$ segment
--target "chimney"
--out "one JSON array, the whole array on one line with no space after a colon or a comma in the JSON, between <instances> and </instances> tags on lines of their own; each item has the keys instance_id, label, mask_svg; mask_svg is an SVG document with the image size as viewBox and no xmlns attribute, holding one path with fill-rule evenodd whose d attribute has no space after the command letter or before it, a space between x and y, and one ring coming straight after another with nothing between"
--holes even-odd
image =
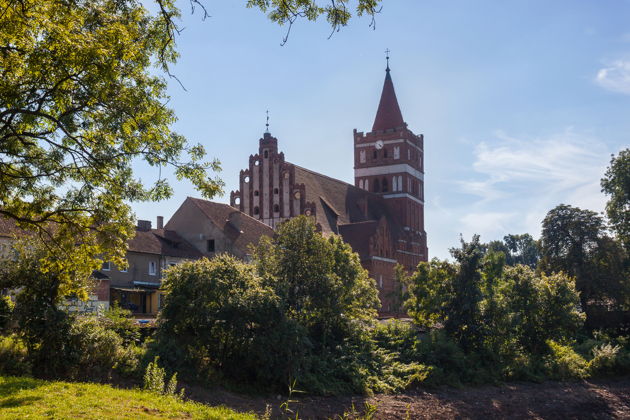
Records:
<instances>
[{"instance_id":1,"label":"chimney","mask_svg":"<svg viewBox=\"0 0 630 420\"><path fill-rule=\"evenodd\" d=\"M151 221L147 220L138 220L137 223L137 230L140 231L150 231L151 229Z\"/></svg>"},{"instance_id":2,"label":"chimney","mask_svg":"<svg viewBox=\"0 0 630 420\"><path fill-rule=\"evenodd\" d=\"M240 232L241 232L241 212L239 211L235 211L231 213L230 213L228 217L228 220L230 224Z\"/></svg>"},{"instance_id":3,"label":"chimney","mask_svg":"<svg viewBox=\"0 0 630 420\"><path fill-rule=\"evenodd\" d=\"M157 216L156 227L158 229L163 229L164 225L163 227L164 217L162 216Z\"/></svg>"}]
</instances>

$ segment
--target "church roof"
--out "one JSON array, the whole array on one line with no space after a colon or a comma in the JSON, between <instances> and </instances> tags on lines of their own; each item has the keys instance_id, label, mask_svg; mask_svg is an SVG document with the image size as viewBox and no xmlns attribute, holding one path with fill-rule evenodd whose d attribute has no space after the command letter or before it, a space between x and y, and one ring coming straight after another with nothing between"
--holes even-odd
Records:
<instances>
[{"instance_id":1,"label":"church roof","mask_svg":"<svg viewBox=\"0 0 630 420\"><path fill-rule=\"evenodd\" d=\"M386 71L386 75L381 96L379 105L373 126L372 131L385 130L395 128L404 125L404 121L402 115L396 96L392 79L390 73L389 66Z\"/></svg>"}]
</instances>

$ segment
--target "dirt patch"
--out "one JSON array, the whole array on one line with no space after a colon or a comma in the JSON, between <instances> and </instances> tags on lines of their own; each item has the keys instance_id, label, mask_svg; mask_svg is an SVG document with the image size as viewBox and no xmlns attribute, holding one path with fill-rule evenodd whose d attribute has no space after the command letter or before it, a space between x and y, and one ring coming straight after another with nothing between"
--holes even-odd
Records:
<instances>
[{"instance_id":1,"label":"dirt patch","mask_svg":"<svg viewBox=\"0 0 630 420\"><path fill-rule=\"evenodd\" d=\"M395 395L378 395L371 397L352 396L332 397L315 397L293 398L300 400L289 407L303 419L320 419L337 418L345 412L350 412L353 406L358 411L362 411L366 403L377 406L375 419L426 419L447 418L488 420L493 419L630 419L630 377L623 378L574 382L547 382L542 384L520 383L459 389L447 388L414 391ZM263 414L267 405L273 407L273 418L286 418L279 409L286 396L252 397L235 394L223 390L191 387L187 393L189 398L213 405L224 405L239 411L253 411Z\"/></svg>"}]
</instances>

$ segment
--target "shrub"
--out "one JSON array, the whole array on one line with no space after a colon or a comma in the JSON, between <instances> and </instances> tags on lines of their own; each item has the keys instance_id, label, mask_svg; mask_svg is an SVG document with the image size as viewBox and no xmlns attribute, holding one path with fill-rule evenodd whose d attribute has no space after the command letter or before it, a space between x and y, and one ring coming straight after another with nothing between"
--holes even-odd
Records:
<instances>
[{"instance_id":1,"label":"shrub","mask_svg":"<svg viewBox=\"0 0 630 420\"><path fill-rule=\"evenodd\" d=\"M165 369L159 366L159 356L156 356L153 361L148 364L143 379L143 388L147 390L158 394L183 397L184 389L181 390L178 396L177 391L177 373L173 374L167 384L165 381L166 375Z\"/></svg>"},{"instance_id":2,"label":"shrub","mask_svg":"<svg viewBox=\"0 0 630 420\"><path fill-rule=\"evenodd\" d=\"M68 344L63 355L69 363L68 376L72 379L88 379L99 380L108 378L117 361L122 350L122 339L113 331L105 329L96 317L90 316L82 316L73 320L69 331Z\"/></svg>"},{"instance_id":3,"label":"shrub","mask_svg":"<svg viewBox=\"0 0 630 420\"><path fill-rule=\"evenodd\" d=\"M0 333L6 331L10 323L12 314L14 308L14 304L9 296L0 296Z\"/></svg>"},{"instance_id":4,"label":"shrub","mask_svg":"<svg viewBox=\"0 0 630 420\"><path fill-rule=\"evenodd\" d=\"M0 373L7 375L24 376L30 375L32 371L32 367L28 357L28 352L26 347L22 341L15 335L0 337Z\"/></svg>"},{"instance_id":5,"label":"shrub","mask_svg":"<svg viewBox=\"0 0 630 420\"><path fill-rule=\"evenodd\" d=\"M134 344L138 344L140 341L140 328L133 317L131 311L121 308L118 304L114 304L104 313L103 317L99 318L104 327L114 331L122 338L125 345Z\"/></svg>"},{"instance_id":6,"label":"shrub","mask_svg":"<svg viewBox=\"0 0 630 420\"><path fill-rule=\"evenodd\" d=\"M551 378L563 380L570 379L579 379L587 377L587 363L585 359L573 350L571 346L563 344L550 340L547 343L551 352L544 358L548 374Z\"/></svg>"},{"instance_id":7,"label":"shrub","mask_svg":"<svg viewBox=\"0 0 630 420\"><path fill-rule=\"evenodd\" d=\"M140 379L142 378L142 361L147 357L147 348L143 345L127 344L129 345L124 346L118 354L116 362L113 369L118 373L126 377Z\"/></svg>"},{"instance_id":8,"label":"shrub","mask_svg":"<svg viewBox=\"0 0 630 420\"><path fill-rule=\"evenodd\" d=\"M621 347L617 345L613 345L609 343L605 343L594 347L592 350L593 357L588 364L588 371L592 374L607 374L614 373L617 362L617 358L620 352Z\"/></svg>"}]
</instances>

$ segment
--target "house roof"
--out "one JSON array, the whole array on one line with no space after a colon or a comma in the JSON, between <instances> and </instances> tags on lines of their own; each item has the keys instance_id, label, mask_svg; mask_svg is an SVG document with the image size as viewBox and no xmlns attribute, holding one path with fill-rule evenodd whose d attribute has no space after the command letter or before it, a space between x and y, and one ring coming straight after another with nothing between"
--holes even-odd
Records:
<instances>
[{"instance_id":1,"label":"house roof","mask_svg":"<svg viewBox=\"0 0 630 420\"><path fill-rule=\"evenodd\" d=\"M193 202L209 220L222 230L232 241L233 245L238 249L245 253L249 253L248 249L250 244L257 245L262 236L274 237L274 233L273 229L267 225L253 218L229 205L196 198L189 197L186 199Z\"/></svg>"},{"instance_id":2,"label":"house roof","mask_svg":"<svg viewBox=\"0 0 630 420\"><path fill-rule=\"evenodd\" d=\"M25 232L18 227L14 219L8 218L9 217L0 216L0 237L12 237L17 234L22 234Z\"/></svg>"},{"instance_id":3,"label":"house roof","mask_svg":"<svg viewBox=\"0 0 630 420\"><path fill-rule=\"evenodd\" d=\"M142 253L146 253L162 255L174 257L187 258L199 258L203 255L174 231L163 229L153 229L149 231L143 231L137 230L135 236L128 241L128 251Z\"/></svg>"},{"instance_id":4,"label":"house roof","mask_svg":"<svg viewBox=\"0 0 630 420\"><path fill-rule=\"evenodd\" d=\"M393 82L390 73L389 66L386 71L386 75L381 96L379 105L373 126L372 131L385 130L403 126L404 122L395 92Z\"/></svg>"}]
</instances>

